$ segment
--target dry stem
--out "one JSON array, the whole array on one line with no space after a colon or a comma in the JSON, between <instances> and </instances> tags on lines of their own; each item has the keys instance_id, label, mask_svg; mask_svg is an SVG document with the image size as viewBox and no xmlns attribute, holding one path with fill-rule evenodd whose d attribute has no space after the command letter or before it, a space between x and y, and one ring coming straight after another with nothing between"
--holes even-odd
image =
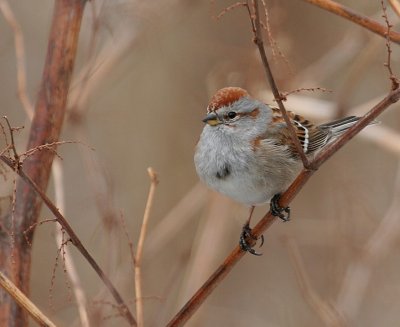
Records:
<instances>
[{"instance_id":1,"label":"dry stem","mask_svg":"<svg viewBox=\"0 0 400 327\"><path fill-rule=\"evenodd\" d=\"M138 242L137 249L135 257L135 281L136 303L136 307L137 321L138 327L144 327L143 303L141 275L141 268L143 248L145 238L149 219L151 210L153 203L154 196L157 184L158 184L157 175L151 167L147 169L151 182L150 188L144 214L142 225Z\"/></svg>"},{"instance_id":2,"label":"dry stem","mask_svg":"<svg viewBox=\"0 0 400 327\"><path fill-rule=\"evenodd\" d=\"M56 325L33 304L25 294L18 289L14 283L10 280L0 271L0 285L20 306L26 310L37 323L41 326L52 327L56 327Z\"/></svg>"},{"instance_id":3,"label":"dry stem","mask_svg":"<svg viewBox=\"0 0 400 327\"><path fill-rule=\"evenodd\" d=\"M302 0L317 6L323 9L347 19L383 37L386 37L387 30L386 26L385 26L370 18L366 16L360 14L346 7L331 0ZM391 31L388 35L391 41L400 44L400 32Z\"/></svg>"},{"instance_id":4,"label":"dry stem","mask_svg":"<svg viewBox=\"0 0 400 327\"><path fill-rule=\"evenodd\" d=\"M34 109L31 101L27 93L26 86L26 68L25 57L24 38L21 27L9 5L8 0L0 0L0 10L7 22L13 30L14 34L14 40L15 46L17 75L18 91L18 96L29 119L32 120Z\"/></svg>"},{"instance_id":5,"label":"dry stem","mask_svg":"<svg viewBox=\"0 0 400 327\"><path fill-rule=\"evenodd\" d=\"M398 0L388 0L388 1L390 4L392 8L396 13L399 17L400 15L400 4Z\"/></svg>"}]
</instances>

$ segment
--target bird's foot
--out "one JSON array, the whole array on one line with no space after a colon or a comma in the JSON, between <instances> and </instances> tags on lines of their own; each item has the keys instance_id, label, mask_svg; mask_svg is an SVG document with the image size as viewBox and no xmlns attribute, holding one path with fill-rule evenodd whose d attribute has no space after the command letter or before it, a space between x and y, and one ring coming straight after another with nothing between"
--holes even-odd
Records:
<instances>
[{"instance_id":1,"label":"bird's foot","mask_svg":"<svg viewBox=\"0 0 400 327\"><path fill-rule=\"evenodd\" d=\"M279 204L280 194L275 194L271 200L270 205L270 210L272 215L278 217L285 222L289 221L290 219L290 208L289 206L285 207L281 207Z\"/></svg>"},{"instance_id":2,"label":"bird's foot","mask_svg":"<svg viewBox=\"0 0 400 327\"><path fill-rule=\"evenodd\" d=\"M241 249L254 255L258 256L262 255L262 253L256 252L253 248L253 246L249 244L248 239L258 240L258 238L253 235L251 231L253 230L249 227L249 223L246 223L243 227L240 236L239 244ZM260 238L261 242L260 247L264 244L264 237L262 234Z\"/></svg>"}]
</instances>

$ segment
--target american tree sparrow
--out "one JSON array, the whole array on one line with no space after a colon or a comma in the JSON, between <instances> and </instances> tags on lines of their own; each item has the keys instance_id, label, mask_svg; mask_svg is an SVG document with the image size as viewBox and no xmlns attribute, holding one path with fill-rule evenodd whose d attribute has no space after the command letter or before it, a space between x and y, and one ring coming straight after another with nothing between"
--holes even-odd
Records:
<instances>
[{"instance_id":1,"label":"american tree sparrow","mask_svg":"<svg viewBox=\"0 0 400 327\"><path fill-rule=\"evenodd\" d=\"M260 255L245 240L252 236L249 225L251 216L254 206L270 202L272 214L279 217L285 221L289 220L289 208L281 208L278 203L280 193L284 192L303 168L302 163L280 110L251 97L246 90L238 87L227 87L220 90L212 97L207 109L207 114L203 121L205 125L196 148L194 159L196 170L201 180L211 188L239 202L251 206L250 216L243 228L240 239L240 245L242 249L253 254ZM359 117L352 116L323 124L317 125L295 113L288 111L288 115L305 154L310 158L318 151L336 138L358 121Z\"/></svg>"}]
</instances>

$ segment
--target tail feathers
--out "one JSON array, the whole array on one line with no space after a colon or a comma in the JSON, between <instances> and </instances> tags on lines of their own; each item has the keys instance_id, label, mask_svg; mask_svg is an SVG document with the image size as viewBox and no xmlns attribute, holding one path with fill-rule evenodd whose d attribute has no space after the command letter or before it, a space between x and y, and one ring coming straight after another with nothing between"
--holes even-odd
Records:
<instances>
[{"instance_id":1,"label":"tail feathers","mask_svg":"<svg viewBox=\"0 0 400 327\"><path fill-rule=\"evenodd\" d=\"M330 138L337 136L343 133L351 127L359 120L361 119L361 117L351 116L344 118L327 123L318 126L323 130L329 129ZM368 125L371 125L379 123L378 121L373 121Z\"/></svg>"},{"instance_id":2,"label":"tail feathers","mask_svg":"<svg viewBox=\"0 0 400 327\"><path fill-rule=\"evenodd\" d=\"M340 119L327 123L323 124L319 126L321 129L329 129L331 133L335 135L343 133L345 131L355 124L360 118L361 117L352 116L351 116L344 118Z\"/></svg>"}]
</instances>

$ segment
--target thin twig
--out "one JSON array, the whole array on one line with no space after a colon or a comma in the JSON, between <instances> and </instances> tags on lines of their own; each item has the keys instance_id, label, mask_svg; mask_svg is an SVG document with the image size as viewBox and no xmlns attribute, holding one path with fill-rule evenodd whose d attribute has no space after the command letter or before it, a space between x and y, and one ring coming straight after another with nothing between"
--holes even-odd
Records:
<instances>
[{"instance_id":1,"label":"thin twig","mask_svg":"<svg viewBox=\"0 0 400 327\"><path fill-rule=\"evenodd\" d=\"M121 212L120 217L121 224L122 230L123 230L126 237L128 243L131 260L133 274L135 271L135 255L133 243L129 235L125 220L123 215Z\"/></svg>"},{"instance_id":2,"label":"thin twig","mask_svg":"<svg viewBox=\"0 0 400 327\"><path fill-rule=\"evenodd\" d=\"M394 90L398 88L400 83L398 79L393 72L391 65L391 56L392 52L391 45L391 41L389 37L390 32L393 25L390 24L387 14L386 6L383 0L381 0L381 4L383 13L382 17L384 18L386 26L387 26L386 38L387 58L387 62L384 64L386 68L387 67L389 73L389 77L391 81L392 90Z\"/></svg>"},{"instance_id":3,"label":"thin twig","mask_svg":"<svg viewBox=\"0 0 400 327\"><path fill-rule=\"evenodd\" d=\"M30 246L32 246L32 242L29 240L28 236L31 232L33 229L37 228L37 227L50 222L57 222L57 219L53 218L49 218L51 219L44 219L37 222L36 222L30 226L24 231L23 232L24 238L25 236L26 243Z\"/></svg>"},{"instance_id":4,"label":"thin twig","mask_svg":"<svg viewBox=\"0 0 400 327\"><path fill-rule=\"evenodd\" d=\"M153 257L156 255L159 250L164 248L170 240L174 238L182 230L195 218L197 213L202 209L207 202L208 196L208 191L205 186L198 182L191 190L187 191L185 196L179 200L181 201L176 204L156 226L151 232L149 237L152 241L145 247L145 252L146 256Z\"/></svg>"},{"instance_id":5,"label":"thin twig","mask_svg":"<svg viewBox=\"0 0 400 327\"><path fill-rule=\"evenodd\" d=\"M66 241L65 238L65 233L63 229L61 227L62 239L62 240L60 244L57 249L57 252L54 265L53 268L51 278L49 292L49 305L50 309L54 310L53 301L53 293L56 277L56 272L58 265L59 267L59 261L61 257L63 268L65 268L64 263L65 265L63 253L64 253L64 247L66 247L71 240L69 237ZM65 280L67 285L67 288L70 292L70 286L68 282L68 280L64 279ZM65 269L64 272L65 274Z\"/></svg>"},{"instance_id":6,"label":"thin twig","mask_svg":"<svg viewBox=\"0 0 400 327\"><path fill-rule=\"evenodd\" d=\"M80 325L83 327L90 327L87 309L87 302L85 294L71 253L68 247L63 247L63 251L65 269L71 282L74 295L76 300L80 321ZM59 208L60 212L65 213L65 201L62 165L59 159L55 159L52 166L52 171L55 193L55 205ZM63 243L63 230L57 225L55 227L56 241L59 245Z\"/></svg>"},{"instance_id":7,"label":"thin twig","mask_svg":"<svg viewBox=\"0 0 400 327\"><path fill-rule=\"evenodd\" d=\"M221 19L222 17L232 10L237 8L241 6L247 6L247 3L243 1L244 2L237 2L231 5L226 7L217 15L212 15L213 18L217 20ZM211 4L214 5L214 1L212 1Z\"/></svg>"},{"instance_id":8,"label":"thin twig","mask_svg":"<svg viewBox=\"0 0 400 327\"><path fill-rule=\"evenodd\" d=\"M284 98L279 91L272 73L265 50L263 41L262 32L260 24L260 15L259 11L258 0L254 0L255 12L255 16L253 21L253 16L251 12L250 5L247 6L252 24L254 36L254 41L258 48L263 64L265 70L266 76L271 87L272 92L287 125L291 138L302 161L305 168L309 168L309 161L305 154L288 115L283 103Z\"/></svg>"},{"instance_id":9,"label":"thin twig","mask_svg":"<svg viewBox=\"0 0 400 327\"><path fill-rule=\"evenodd\" d=\"M387 30L386 26L385 26L370 18L366 16L360 14L356 12L351 9L346 7L331 0L302 0L309 3L310 3L330 12L340 16L349 20L383 37L386 37ZM400 45L400 32L390 31L389 36L390 40Z\"/></svg>"},{"instance_id":10,"label":"thin twig","mask_svg":"<svg viewBox=\"0 0 400 327\"><path fill-rule=\"evenodd\" d=\"M142 291L141 272L141 268L143 248L145 238L147 230L147 227L153 202L155 192L158 181L156 172L150 167L147 170L151 181L150 188L146 205L139 238L135 258L135 283L136 303L136 307L137 321L138 327L144 327L143 300Z\"/></svg>"},{"instance_id":11,"label":"thin twig","mask_svg":"<svg viewBox=\"0 0 400 327\"><path fill-rule=\"evenodd\" d=\"M311 88L299 88L288 92L284 92L281 94L285 97L290 96L288 95L299 93L305 91L310 92L314 92L318 91L323 92L327 92L332 93L332 90L329 90L325 88L321 87L315 87Z\"/></svg>"},{"instance_id":12,"label":"thin twig","mask_svg":"<svg viewBox=\"0 0 400 327\"><path fill-rule=\"evenodd\" d=\"M0 271L0 285L20 306L26 310L37 323L41 326L52 327L56 327L56 325L45 315L37 308L23 292L17 288L18 287Z\"/></svg>"},{"instance_id":13,"label":"thin twig","mask_svg":"<svg viewBox=\"0 0 400 327\"><path fill-rule=\"evenodd\" d=\"M7 124L8 125L11 142L10 144L12 149L14 158L17 163L19 162L19 156L16 150L14 138L14 134L15 128L12 127L7 117L8 116L3 116L3 117Z\"/></svg>"}]
</instances>

